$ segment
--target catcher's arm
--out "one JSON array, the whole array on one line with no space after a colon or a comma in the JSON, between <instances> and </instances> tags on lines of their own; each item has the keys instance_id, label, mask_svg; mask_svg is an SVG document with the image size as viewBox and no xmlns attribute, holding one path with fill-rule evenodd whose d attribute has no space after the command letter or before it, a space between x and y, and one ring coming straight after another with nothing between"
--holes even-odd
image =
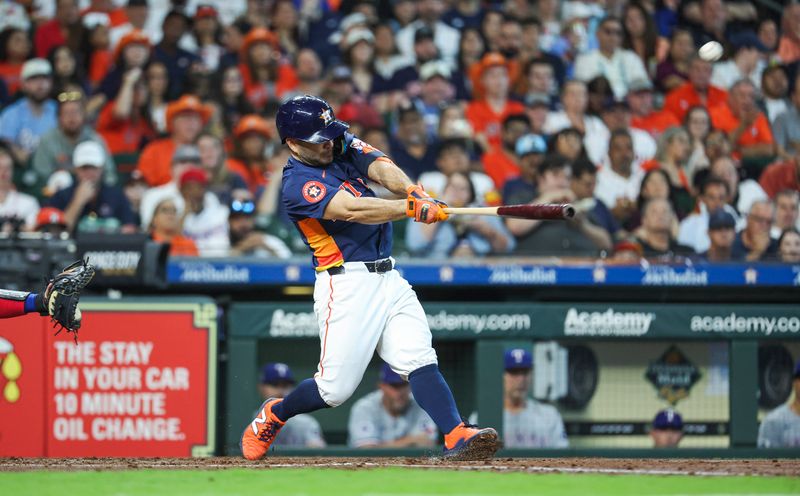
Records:
<instances>
[{"instance_id":1,"label":"catcher's arm","mask_svg":"<svg viewBox=\"0 0 800 496\"><path fill-rule=\"evenodd\" d=\"M95 268L83 259L70 265L48 282L45 291L41 294L42 302L40 313L50 316L53 327L58 329L56 335L64 329L72 333L77 343L77 333L81 325L81 313L78 305L81 292L86 285L90 282L95 273Z\"/></svg>"}]
</instances>

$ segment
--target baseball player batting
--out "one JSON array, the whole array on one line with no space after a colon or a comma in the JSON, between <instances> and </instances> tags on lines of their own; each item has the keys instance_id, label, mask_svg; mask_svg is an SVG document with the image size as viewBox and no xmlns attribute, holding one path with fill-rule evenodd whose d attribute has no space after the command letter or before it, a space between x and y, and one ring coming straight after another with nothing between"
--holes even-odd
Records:
<instances>
[{"instance_id":1,"label":"baseball player batting","mask_svg":"<svg viewBox=\"0 0 800 496\"><path fill-rule=\"evenodd\" d=\"M391 368L409 382L415 399L445 435L444 457L461 460L490 459L499 447L497 432L491 428L481 428L463 423L450 389L439 370L425 313L409 283L395 270L392 249L392 221L409 216L418 222L433 223L446 220L445 204L430 197L421 186L415 185L385 154L347 132L349 125L336 119L330 105L321 98L306 95L295 97L280 106L276 118L279 135L292 152L283 173L282 200L287 212L312 253L316 274L314 309L320 330L321 350L317 373L302 382L283 399L269 398L262 404L256 417L243 431L240 447L245 458L255 460L264 456L287 420L296 415L342 404L350 397L360 382L375 350ZM366 184L369 178L395 193L407 196L405 200L380 200Z\"/></svg>"}]
</instances>

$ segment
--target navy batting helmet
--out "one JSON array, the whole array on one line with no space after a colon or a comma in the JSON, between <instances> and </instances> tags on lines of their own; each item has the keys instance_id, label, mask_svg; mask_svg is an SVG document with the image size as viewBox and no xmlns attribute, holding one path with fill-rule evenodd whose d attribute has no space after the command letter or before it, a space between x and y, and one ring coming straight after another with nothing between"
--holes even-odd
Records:
<instances>
[{"instance_id":1,"label":"navy batting helmet","mask_svg":"<svg viewBox=\"0 0 800 496\"><path fill-rule=\"evenodd\" d=\"M335 118L332 108L324 99L309 95L295 96L281 105L276 116L276 124L282 143L285 143L288 138L292 138L316 144L335 139L339 137L348 129L349 125Z\"/></svg>"}]
</instances>

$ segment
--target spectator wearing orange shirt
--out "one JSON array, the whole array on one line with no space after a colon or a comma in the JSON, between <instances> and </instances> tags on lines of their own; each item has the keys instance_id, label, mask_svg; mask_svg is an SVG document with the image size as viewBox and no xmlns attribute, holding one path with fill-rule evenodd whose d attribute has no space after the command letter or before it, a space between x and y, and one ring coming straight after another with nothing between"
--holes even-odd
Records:
<instances>
[{"instance_id":1,"label":"spectator wearing orange shirt","mask_svg":"<svg viewBox=\"0 0 800 496\"><path fill-rule=\"evenodd\" d=\"M80 51L87 66L89 82L94 89L100 84L114 63L114 54L111 48L109 34L110 19L106 13L93 12L83 16L83 23L85 28Z\"/></svg>"},{"instance_id":2,"label":"spectator wearing orange shirt","mask_svg":"<svg viewBox=\"0 0 800 496\"><path fill-rule=\"evenodd\" d=\"M56 3L55 14L52 19L40 25L36 30L34 38L34 44L37 57L43 58L47 56L53 48L66 44L74 50L78 48L79 36L81 29L81 22L80 13L77 0L59 0L54 3Z\"/></svg>"},{"instance_id":3,"label":"spectator wearing orange shirt","mask_svg":"<svg viewBox=\"0 0 800 496\"><path fill-rule=\"evenodd\" d=\"M242 177L247 184L248 189L253 193L261 186L266 185L270 171L267 170L267 161L265 150L267 144L271 136L268 123L258 115L251 114L243 117L234 130L234 147L233 158L230 162L229 166L232 171Z\"/></svg>"},{"instance_id":4,"label":"spectator wearing orange shirt","mask_svg":"<svg viewBox=\"0 0 800 496\"><path fill-rule=\"evenodd\" d=\"M115 100L107 104L100 113L96 125L96 129L106 141L111 154L131 154L138 153L144 140L151 139L155 136L147 115L147 87L142 78L143 72L141 68L134 68L124 74L122 86Z\"/></svg>"},{"instance_id":5,"label":"spectator wearing orange shirt","mask_svg":"<svg viewBox=\"0 0 800 496\"><path fill-rule=\"evenodd\" d=\"M781 35L778 50L778 56L783 64L789 64L800 59L800 5L796 4L786 5L783 12Z\"/></svg>"},{"instance_id":6,"label":"spectator wearing orange shirt","mask_svg":"<svg viewBox=\"0 0 800 496\"><path fill-rule=\"evenodd\" d=\"M279 99L285 93L295 88L298 83L297 76L290 63L280 58L280 48L277 37L269 30L262 28L254 28L245 37L240 52L240 69L244 82L246 96L250 103L257 109L262 109L267 101Z\"/></svg>"},{"instance_id":7,"label":"spectator wearing orange shirt","mask_svg":"<svg viewBox=\"0 0 800 496\"><path fill-rule=\"evenodd\" d=\"M166 198L157 204L149 229L152 239L157 242L161 242L170 244L169 256L199 256L197 246L193 240L182 235L181 219L183 218L182 205L179 207L173 199Z\"/></svg>"},{"instance_id":8,"label":"spectator wearing orange shirt","mask_svg":"<svg viewBox=\"0 0 800 496\"><path fill-rule=\"evenodd\" d=\"M481 159L485 173L493 180L497 189L502 190L506 181L520 175L519 156L516 155L516 144L521 137L531 132L530 122L525 114L512 114L505 118L502 125L502 142L501 146L494 147L484 154Z\"/></svg>"},{"instance_id":9,"label":"spectator wearing orange shirt","mask_svg":"<svg viewBox=\"0 0 800 496\"><path fill-rule=\"evenodd\" d=\"M0 32L0 78L5 82L9 95L13 95L19 89L21 82L20 76L23 65L30 55L31 51L31 44L25 32L16 28L10 27Z\"/></svg>"},{"instance_id":10,"label":"spectator wearing orange shirt","mask_svg":"<svg viewBox=\"0 0 800 496\"><path fill-rule=\"evenodd\" d=\"M734 84L731 88L727 103L710 109L713 127L728 133L731 142L734 146L734 155L742 158L744 167L756 178L760 175L759 163L762 166L775 155L775 143L769 123L764 113L760 111L756 103L756 95L757 91L753 83L747 79L743 79Z\"/></svg>"},{"instance_id":11,"label":"spectator wearing orange shirt","mask_svg":"<svg viewBox=\"0 0 800 496\"><path fill-rule=\"evenodd\" d=\"M670 112L663 110L655 110L653 102L653 88L652 83L648 80L637 80L631 82L629 91L626 98L628 104L632 115L631 119L630 126L647 132L656 140L668 128L680 125L680 121Z\"/></svg>"},{"instance_id":12,"label":"spectator wearing orange shirt","mask_svg":"<svg viewBox=\"0 0 800 496\"><path fill-rule=\"evenodd\" d=\"M171 170L170 166L173 155L179 145L193 144L210 117L210 109L196 97L191 95L186 95L168 105L166 114L169 136L149 143L142 152L137 167L150 186L158 186L171 181Z\"/></svg>"},{"instance_id":13,"label":"spectator wearing orange shirt","mask_svg":"<svg viewBox=\"0 0 800 496\"><path fill-rule=\"evenodd\" d=\"M506 60L502 55L495 53L489 53L482 58L480 64L480 84L484 90L485 95L483 99L478 101L474 100L468 104L465 115L476 134L476 140L486 149L501 145L501 124L507 116L513 114L523 113L526 109L521 103L509 100L510 85L509 70Z\"/></svg>"},{"instance_id":14,"label":"spectator wearing orange shirt","mask_svg":"<svg viewBox=\"0 0 800 496\"><path fill-rule=\"evenodd\" d=\"M710 84L712 72L712 64L696 56L690 62L688 75L689 80L668 93L664 103L664 109L673 113L681 122L690 108L699 105L704 106L709 109L725 103L727 96L727 91Z\"/></svg>"},{"instance_id":15,"label":"spectator wearing orange shirt","mask_svg":"<svg viewBox=\"0 0 800 496\"><path fill-rule=\"evenodd\" d=\"M774 198L778 193L784 190L791 190L800 191L800 158L796 155L787 160L769 165L763 172L759 179L759 183L770 198Z\"/></svg>"}]
</instances>

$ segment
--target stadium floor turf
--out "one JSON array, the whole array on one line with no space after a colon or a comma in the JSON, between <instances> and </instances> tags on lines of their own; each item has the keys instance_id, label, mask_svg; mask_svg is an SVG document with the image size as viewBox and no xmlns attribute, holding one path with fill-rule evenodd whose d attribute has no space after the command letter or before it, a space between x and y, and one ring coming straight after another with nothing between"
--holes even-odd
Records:
<instances>
[{"instance_id":1,"label":"stadium floor turf","mask_svg":"<svg viewBox=\"0 0 800 496\"><path fill-rule=\"evenodd\" d=\"M300 496L304 495L346 496L507 495L703 495L741 495L748 494L771 495L800 495L800 478L751 476L680 476L503 473L391 468L357 469L327 469L321 468L196 470L77 471L72 472L42 471L0 473L0 485L5 495L79 495L84 496L107 495L124 496L131 495L260 495Z\"/></svg>"}]
</instances>

